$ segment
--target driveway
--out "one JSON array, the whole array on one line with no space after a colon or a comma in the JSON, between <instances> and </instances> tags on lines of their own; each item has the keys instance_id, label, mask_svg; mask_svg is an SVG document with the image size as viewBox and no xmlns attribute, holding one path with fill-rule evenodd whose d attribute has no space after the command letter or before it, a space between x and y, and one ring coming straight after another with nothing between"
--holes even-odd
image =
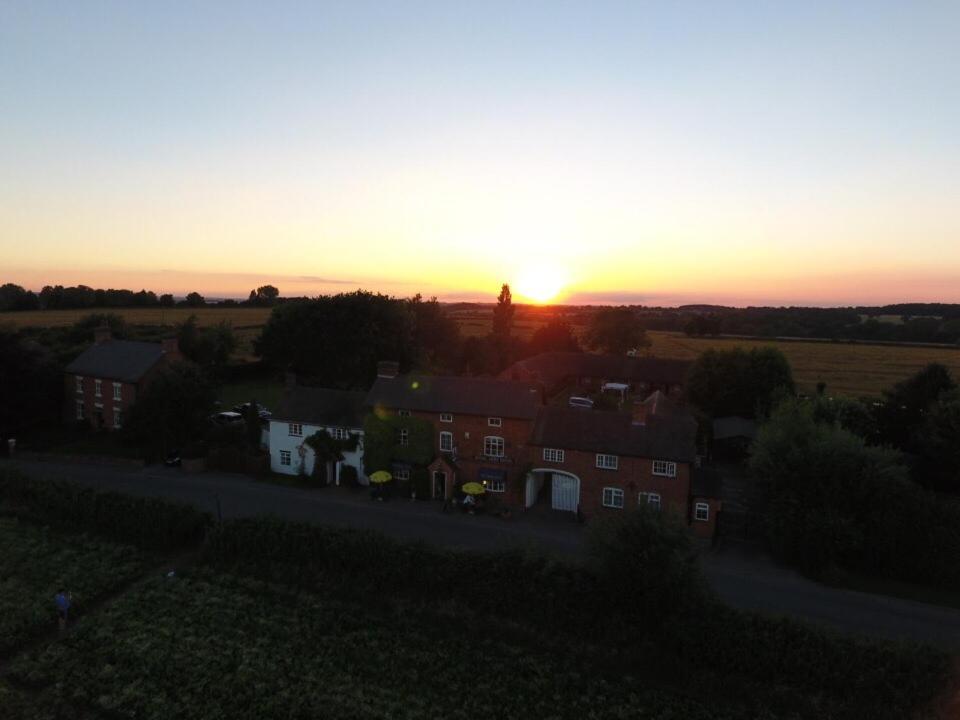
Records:
<instances>
[{"instance_id":1,"label":"driveway","mask_svg":"<svg viewBox=\"0 0 960 720\"><path fill-rule=\"evenodd\" d=\"M245 476L225 473L182 474L179 470L160 467L137 468L68 464L44 461L19 461L14 463L34 477L71 480L92 486L137 495L162 497L186 502L224 518L271 514L290 519L336 526L372 529L403 540L417 540L460 549L489 550L516 547L535 547L555 554L579 555L583 548L583 527L560 518L520 516L508 521L488 517L441 513L437 504L399 500L383 503L370 502L365 493L342 489L304 490L255 481ZM703 572L718 595L732 606L774 614L790 615L863 635L934 643L960 651L960 611L905 600L823 586L773 563L766 555L750 546L729 543L702 554Z\"/></svg>"}]
</instances>

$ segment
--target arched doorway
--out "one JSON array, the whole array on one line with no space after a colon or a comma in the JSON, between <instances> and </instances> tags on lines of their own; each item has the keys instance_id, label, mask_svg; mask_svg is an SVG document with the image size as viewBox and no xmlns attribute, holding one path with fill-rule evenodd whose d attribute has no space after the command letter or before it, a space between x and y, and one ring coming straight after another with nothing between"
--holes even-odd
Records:
<instances>
[{"instance_id":1,"label":"arched doorway","mask_svg":"<svg viewBox=\"0 0 960 720\"><path fill-rule=\"evenodd\" d=\"M549 468L538 468L530 471L527 476L526 487L526 507L532 507L537 501L540 496L545 485L549 488L550 507L555 510L577 512L579 504L580 488L580 481L578 477L570 473Z\"/></svg>"}]
</instances>

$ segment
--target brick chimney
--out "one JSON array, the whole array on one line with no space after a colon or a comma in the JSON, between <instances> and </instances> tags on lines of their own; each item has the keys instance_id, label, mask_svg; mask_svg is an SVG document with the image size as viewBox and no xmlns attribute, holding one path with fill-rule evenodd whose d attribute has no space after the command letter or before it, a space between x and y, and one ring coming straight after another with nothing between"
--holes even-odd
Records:
<instances>
[{"instance_id":1,"label":"brick chimney","mask_svg":"<svg viewBox=\"0 0 960 720\"><path fill-rule=\"evenodd\" d=\"M111 340L112 336L111 330L109 326L105 324L103 324L94 329L94 341L96 345Z\"/></svg>"},{"instance_id":2,"label":"brick chimney","mask_svg":"<svg viewBox=\"0 0 960 720\"><path fill-rule=\"evenodd\" d=\"M399 373L399 363L396 361L379 361L377 367L377 378L386 378L388 379L397 377Z\"/></svg>"}]
</instances>

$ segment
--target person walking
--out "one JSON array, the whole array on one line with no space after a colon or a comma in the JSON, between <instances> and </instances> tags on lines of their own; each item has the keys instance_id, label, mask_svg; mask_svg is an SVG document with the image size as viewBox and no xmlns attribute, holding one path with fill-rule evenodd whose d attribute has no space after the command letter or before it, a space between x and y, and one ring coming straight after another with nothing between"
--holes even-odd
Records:
<instances>
[{"instance_id":1,"label":"person walking","mask_svg":"<svg viewBox=\"0 0 960 720\"><path fill-rule=\"evenodd\" d=\"M57 611L59 628L61 631L65 629L68 621L68 615L72 602L72 593L66 592L64 588L60 588L54 598Z\"/></svg>"}]
</instances>

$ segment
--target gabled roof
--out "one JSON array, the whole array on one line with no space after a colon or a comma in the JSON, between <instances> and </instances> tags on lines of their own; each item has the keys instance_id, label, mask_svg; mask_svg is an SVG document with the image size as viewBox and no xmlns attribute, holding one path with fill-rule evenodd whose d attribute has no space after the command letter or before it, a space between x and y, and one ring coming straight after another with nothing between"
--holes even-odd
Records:
<instances>
[{"instance_id":1,"label":"gabled roof","mask_svg":"<svg viewBox=\"0 0 960 720\"><path fill-rule=\"evenodd\" d=\"M685 360L648 357L633 357L625 355L607 355L578 352L547 352L518 362L503 372L501 377L534 380L551 386L568 377L586 377L664 384L683 384L691 363Z\"/></svg>"},{"instance_id":2,"label":"gabled roof","mask_svg":"<svg viewBox=\"0 0 960 720\"><path fill-rule=\"evenodd\" d=\"M361 391L349 391L301 386L295 386L284 393L277 411L273 413L271 420L291 422L329 427L362 428L365 411L365 393Z\"/></svg>"},{"instance_id":3,"label":"gabled roof","mask_svg":"<svg viewBox=\"0 0 960 720\"><path fill-rule=\"evenodd\" d=\"M685 462L691 462L696 454L696 421L688 414L681 414L647 417L643 424L635 422L631 414L562 407L543 407L538 414L530 444L545 447Z\"/></svg>"},{"instance_id":4,"label":"gabled roof","mask_svg":"<svg viewBox=\"0 0 960 720\"><path fill-rule=\"evenodd\" d=\"M76 375L109 379L125 382L138 382L165 354L161 344L145 342L109 339L92 345L67 366L65 372Z\"/></svg>"},{"instance_id":5,"label":"gabled roof","mask_svg":"<svg viewBox=\"0 0 960 720\"><path fill-rule=\"evenodd\" d=\"M527 419L534 419L542 401L540 389L533 383L484 378L409 375L401 375L391 378L378 377L367 395L367 406L430 412Z\"/></svg>"}]
</instances>

